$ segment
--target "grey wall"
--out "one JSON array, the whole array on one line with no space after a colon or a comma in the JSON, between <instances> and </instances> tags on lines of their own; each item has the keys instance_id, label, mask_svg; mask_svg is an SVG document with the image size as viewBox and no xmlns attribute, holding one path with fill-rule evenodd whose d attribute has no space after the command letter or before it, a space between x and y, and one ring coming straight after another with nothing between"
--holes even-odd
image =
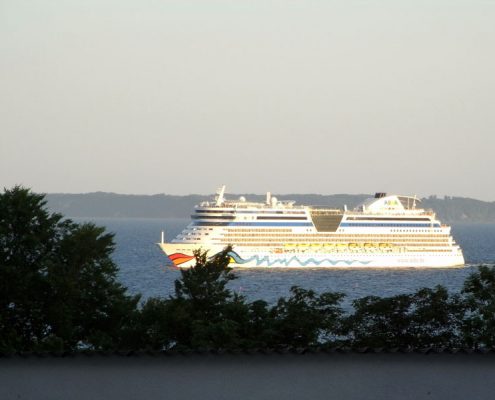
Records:
<instances>
[{"instance_id":1,"label":"grey wall","mask_svg":"<svg viewBox=\"0 0 495 400\"><path fill-rule=\"evenodd\" d=\"M94 399L190 399L199 398L203 400L238 399L382 399L492 399L495 392L495 355L465 354L336 354L277 355L220 355L109 357L100 356L67 358L14 358L0 359L0 399L50 399Z\"/></svg>"}]
</instances>

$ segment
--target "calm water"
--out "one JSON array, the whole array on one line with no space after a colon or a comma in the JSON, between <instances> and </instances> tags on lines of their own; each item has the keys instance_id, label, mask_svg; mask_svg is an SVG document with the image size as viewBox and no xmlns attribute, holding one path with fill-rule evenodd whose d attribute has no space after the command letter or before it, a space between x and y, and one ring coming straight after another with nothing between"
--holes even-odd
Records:
<instances>
[{"instance_id":1,"label":"calm water","mask_svg":"<svg viewBox=\"0 0 495 400\"><path fill-rule=\"evenodd\" d=\"M452 291L459 291L464 280L471 272L476 270L475 265L482 263L495 263L495 224L454 224L453 234L457 242L462 246L468 266L461 269L392 269L388 270L302 269L287 269L237 270L238 279L232 282L231 287L251 300L262 299L271 302L275 301L278 297L287 295L291 286L296 285L321 292L326 291L340 291L346 293L348 300L368 295L387 296L402 293L409 293L421 287L432 287L440 283ZM96 225L105 226L109 232L115 233L116 248L114 259L120 269L119 278L131 293L141 293L144 298L155 296L167 296L173 293L174 281L181 273L171 267L170 263L155 244L160 240L161 231L166 230L166 239L171 239L188 224L188 219L91 219Z\"/></svg>"}]
</instances>

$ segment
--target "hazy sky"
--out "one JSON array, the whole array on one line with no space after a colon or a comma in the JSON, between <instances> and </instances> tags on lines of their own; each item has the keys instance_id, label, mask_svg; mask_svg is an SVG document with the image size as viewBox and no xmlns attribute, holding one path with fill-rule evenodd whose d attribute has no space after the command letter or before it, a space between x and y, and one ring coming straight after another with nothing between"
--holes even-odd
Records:
<instances>
[{"instance_id":1,"label":"hazy sky","mask_svg":"<svg viewBox=\"0 0 495 400\"><path fill-rule=\"evenodd\" d=\"M85 192L101 190L123 193L211 193L224 182L232 192L317 193L367 193L382 191L421 195L448 194L495 201L495 1L466 0L392 1L271 0L179 1L153 0L0 0L0 187L22 184L42 192Z\"/></svg>"}]
</instances>

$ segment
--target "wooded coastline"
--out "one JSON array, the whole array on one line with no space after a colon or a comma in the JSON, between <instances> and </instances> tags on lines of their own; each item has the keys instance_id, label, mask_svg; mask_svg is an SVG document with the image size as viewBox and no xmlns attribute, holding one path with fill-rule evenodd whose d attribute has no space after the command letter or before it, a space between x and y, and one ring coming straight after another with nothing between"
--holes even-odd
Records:
<instances>
[{"instance_id":1,"label":"wooded coastline","mask_svg":"<svg viewBox=\"0 0 495 400\"><path fill-rule=\"evenodd\" d=\"M70 218L89 217L118 218L189 218L194 206L205 200L213 197L213 195L193 195L178 196L162 194L150 195L134 195L100 192L81 194L46 194L47 206L54 212L59 212ZM432 209L437 213L440 220L447 223L460 222L495 223L495 202L489 202L468 198L448 196L444 197L430 196L423 199L420 206L427 209ZM296 204L309 205L316 205L341 208L345 205L349 208L353 208L367 198L372 197L372 194L358 194L354 195L344 194L327 195L309 194L289 194L276 196L281 200L295 200ZM232 194L232 198L243 196L254 201L264 201L265 195L245 194Z\"/></svg>"}]
</instances>

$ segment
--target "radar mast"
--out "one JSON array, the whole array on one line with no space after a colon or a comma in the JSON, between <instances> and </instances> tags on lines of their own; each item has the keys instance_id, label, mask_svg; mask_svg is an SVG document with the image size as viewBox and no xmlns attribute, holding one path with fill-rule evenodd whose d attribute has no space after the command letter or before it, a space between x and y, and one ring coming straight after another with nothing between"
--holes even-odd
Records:
<instances>
[{"instance_id":1,"label":"radar mast","mask_svg":"<svg viewBox=\"0 0 495 400\"><path fill-rule=\"evenodd\" d=\"M216 206L221 206L224 202L225 198L224 197L226 186L227 185L223 185L216 191L216 195L215 200Z\"/></svg>"}]
</instances>

